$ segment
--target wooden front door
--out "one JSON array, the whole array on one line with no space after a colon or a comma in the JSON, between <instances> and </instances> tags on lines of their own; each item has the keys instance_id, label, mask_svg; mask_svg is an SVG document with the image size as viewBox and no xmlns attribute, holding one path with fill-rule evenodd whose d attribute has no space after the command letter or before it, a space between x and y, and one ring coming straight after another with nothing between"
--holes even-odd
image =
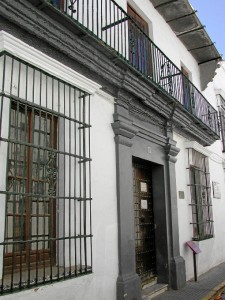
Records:
<instances>
[{"instance_id":1,"label":"wooden front door","mask_svg":"<svg viewBox=\"0 0 225 300\"><path fill-rule=\"evenodd\" d=\"M135 223L135 231L136 261L136 272L141 278L143 286L153 279L156 275L156 261L155 238L154 213L153 206L152 187L151 172L151 168L150 164L145 164L145 162L134 162L133 165L134 191L134 201Z\"/></svg>"}]
</instances>

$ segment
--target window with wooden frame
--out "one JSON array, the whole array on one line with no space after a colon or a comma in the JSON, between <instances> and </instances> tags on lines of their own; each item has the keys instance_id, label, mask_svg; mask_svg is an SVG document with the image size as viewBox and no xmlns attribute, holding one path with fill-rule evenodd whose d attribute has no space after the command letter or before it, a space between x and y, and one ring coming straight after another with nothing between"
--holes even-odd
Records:
<instances>
[{"instance_id":1,"label":"window with wooden frame","mask_svg":"<svg viewBox=\"0 0 225 300\"><path fill-rule=\"evenodd\" d=\"M191 112L193 111L195 107L194 96L193 92L192 91L192 85L190 85L190 75L191 75L189 71L183 66L181 66L182 76L182 84L183 100L183 104L186 109Z\"/></svg>"},{"instance_id":2,"label":"window with wooden frame","mask_svg":"<svg viewBox=\"0 0 225 300\"><path fill-rule=\"evenodd\" d=\"M82 275L92 273L91 181L90 134L90 95L83 91L3 51L0 55L0 128L0 167L1 171L0 180L0 294L10 293L15 291Z\"/></svg>"},{"instance_id":3,"label":"window with wooden frame","mask_svg":"<svg viewBox=\"0 0 225 300\"><path fill-rule=\"evenodd\" d=\"M35 268L37 263L39 267L44 265L49 266L51 260L55 264L55 256L56 204L54 200L51 196L56 196L57 173L57 157L56 153L57 141L57 117L40 109L33 108L27 104L22 104L18 102L11 102L9 140L14 142L9 143L8 150L8 173L7 188L8 194L6 202L5 248L4 265L5 274L9 274L13 268L15 272L21 267L25 270L28 265L31 269ZM36 241L33 243L20 243L27 240Z\"/></svg>"},{"instance_id":4,"label":"window with wooden frame","mask_svg":"<svg viewBox=\"0 0 225 300\"><path fill-rule=\"evenodd\" d=\"M208 158L194 149L188 149L189 169L190 185L190 193L191 201L190 205L192 208L192 220L191 224L193 225L193 240L202 240L212 238L214 234L213 223L212 205L211 200L211 195L210 176L209 171Z\"/></svg>"},{"instance_id":5,"label":"window with wooden frame","mask_svg":"<svg viewBox=\"0 0 225 300\"><path fill-rule=\"evenodd\" d=\"M128 15L133 19L128 21L129 39L129 59L131 64L141 72L147 76L152 76L152 66L151 51L151 47L150 42L148 38L149 36L149 32L148 23L138 14L136 12L132 7L128 5Z\"/></svg>"},{"instance_id":6,"label":"window with wooden frame","mask_svg":"<svg viewBox=\"0 0 225 300\"><path fill-rule=\"evenodd\" d=\"M51 3L55 6L60 9L63 9L64 7L64 0L50 0Z\"/></svg>"}]
</instances>

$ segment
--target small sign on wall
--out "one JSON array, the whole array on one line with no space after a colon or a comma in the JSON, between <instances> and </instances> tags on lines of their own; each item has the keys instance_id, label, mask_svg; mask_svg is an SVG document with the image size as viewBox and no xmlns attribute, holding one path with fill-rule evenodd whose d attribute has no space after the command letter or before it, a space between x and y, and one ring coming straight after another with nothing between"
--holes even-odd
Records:
<instances>
[{"instance_id":1,"label":"small sign on wall","mask_svg":"<svg viewBox=\"0 0 225 300\"><path fill-rule=\"evenodd\" d=\"M143 192L147 193L147 183L145 182L140 182L140 188L141 192Z\"/></svg>"},{"instance_id":2,"label":"small sign on wall","mask_svg":"<svg viewBox=\"0 0 225 300\"><path fill-rule=\"evenodd\" d=\"M220 184L221 183L213 181L212 183L213 191L213 197L219 199L221 199L221 195Z\"/></svg>"},{"instance_id":3,"label":"small sign on wall","mask_svg":"<svg viewBox=\"0 0 225 300\"><path fill-rule=\"evenodd\" d=\"M185 199L185 196L184 191L178 191L179 199Z\"/></svg>"},{"instance_id":4,"label":"small sign on wall","mask_svg":"<svg viewBox=\"0 0 225 300\"><path fill-rule=\"evenodd\" d=\"M141 199L141 209L148 209L148 204L147 200L143 199Z\"/></svg>"}]
</instances>

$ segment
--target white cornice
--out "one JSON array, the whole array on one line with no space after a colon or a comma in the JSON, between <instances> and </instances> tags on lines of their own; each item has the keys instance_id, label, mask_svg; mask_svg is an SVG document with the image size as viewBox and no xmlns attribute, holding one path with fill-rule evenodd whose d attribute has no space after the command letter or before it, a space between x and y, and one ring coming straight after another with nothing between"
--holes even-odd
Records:
<instances>
[{"instance_id":1,"label":"white cornice","mask_svg":"<svg viewBox=\"0 0 225 300\"><path fill-rule=\"evenodd\" d=\"M27 62L35 66L68 83L75 86L88 93L93 94L98 91L101 87L100 85L82 75L54 59L50 57L38 50L32 47L4 31L0 31L0 51L6 51Z\"/></svg>"},{"instance_id":2,"label":"white cornice","mask_svg":"<svg viewBox=\"0 0 225 300\"><path fill-rule=\"evenodd\" d=\"M223 157L217 154L210 150L205 148L196 142L194 141L190 141L185 143L185 148L191 148L201 153L209 158L213 161L220 164L225 164L225 161Z\"/></svg>"},{"instance_id":3,"label":"white cornice","mask_svg":"<svg viewBox=\"0 0 225 300\"><path fill-rule=\"evenodd\" d=\"M221 89L215 89L216 96L217 95L221 95L224 100L225 98L225 92Z\"/></svg>"},{"instance_id":4,"label":"white cornice","mask_svg":"<svg viewBox=\"0 0 225 300\"><path fill-rule=\"evenodd\" d=\"M210 157L211 153L211 151L210 151L199 144L197 142L193 141L190 141L185 143L185 148L191 148L195 150L208 157Z\"/></svg>"}]
</instances>

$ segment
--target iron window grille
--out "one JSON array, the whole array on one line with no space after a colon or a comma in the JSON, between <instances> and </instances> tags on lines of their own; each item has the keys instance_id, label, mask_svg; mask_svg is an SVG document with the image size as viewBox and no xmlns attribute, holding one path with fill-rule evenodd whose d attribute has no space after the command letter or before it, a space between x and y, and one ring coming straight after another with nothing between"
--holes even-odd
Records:
<instances>
[{"instance_id":1,"label":"iron window grille","mask_svg":"<svg viewBox=\"0 0 225 300\"><path fill-rule=\"evenodd\" d=\"M74 277L92 272L91 182L90 133L90 95L75 87L3 51L0 55L0 152L1 159L0 164L1 172L0 193L0 294Z\"/></svg>"},{"instance_id":2,"label":"iron window grille","mask_svg":"<svg viewBox=\"0 0 225 300\"><path fill-rule=\"evenodd\" d=\"M193 149L188 149L189 168L190 188L190 193L191 201L190 205L192 208L192 215L193 235L193 240L202 240L211 238L214 236L213 219L212 209L211 196L210 176L209 171L208 158L202 154L198 152Z\"/></svg>"}]
</instances>

